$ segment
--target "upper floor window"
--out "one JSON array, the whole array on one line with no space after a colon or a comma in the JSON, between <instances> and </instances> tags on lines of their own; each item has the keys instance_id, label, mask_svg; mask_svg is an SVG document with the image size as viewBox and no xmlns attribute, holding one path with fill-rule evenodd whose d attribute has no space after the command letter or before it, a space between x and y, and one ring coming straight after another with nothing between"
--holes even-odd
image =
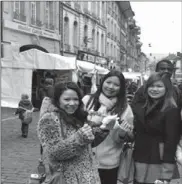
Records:
<instances>
[{"instance_id":1,"label":"upper floor window","mask_svg":"<svg viewBox=\"0 0 182 184\"><path fill-rule=\"evenodd\" d=\"M100 1L98 1L97 4L97 15L100 19Z\"/></svg>"},{"instance_id":2,"label":"upper floor window","mask_svg":"<svg viewBox=\"0 0 182 184\"><path fill-rule=\"evenodd\" d=\"M92 48L95 49L95 29L93 29L92 32Z\"/></svg>"},{"instance_id":3,"label":"upper floor window","mask_svg":"<svg viewBox=\"0 0 182 184\"><path fill-rule=\"evenodd\" d=\"M88 1L84 1L83 4L83 8L86 10L88 10Z\"/></svg>"},{"instance_id":4,"label":"upper floor window","mask_svg":"<svg viewBox=\"0 0 182 184\"><path fill-rule=\"evenodd\" d=\"M41 26L42 24L42 22L40 20L40 1L35 1L37 2L31 2L31 24L34 25Z\"/></svg>"},{"instance_id":5,"label":"upper floor window","mask_svg":"<svg viewBox=\"0 0 182 184\"><path fill-rule=\"evenodd\" d=\"M103 21L105 18L105 2L102 2L102 12L101 10L102 16Z\"/></svg>"},{"instance_id":6,"label":"upper floor window","mask_svg":"<svg viewBox=\"0 0 182 184\"><path fill-rule=\"evenodd\" d=\"M74 30L73 34L73 38L74 46L78 46L78 24L76 20L74 23L74 28L73 32Z\"/></svg>"},{"instance_id":7,"label":"upper floor window","mask_svg":"<svg viewBox=\"0 0 182 184\"><path fill-rule=\"evenodd\" d=\"M104 35L102 33L101 38L101 51L103 55L104 53L104 47L105 49L104 44Z\"/></svg>"},{"instance_id":8,"label":"upper floor window","mask_svg":"<svg viewBox=\"0 0 182 184\"><path fill-rule=\"evenodd\" d=\"M64 19L64 42L65 44L69 44L69 19L70 18L66 17Z\"/></svg>"},{"instance_id":9,"label":"upper floor window","mask_svg":"<svg viewBox=\"0 0 182 184\"><path fill-rule=\"evenodd\" d=\"M14 5L13 8L13 19L20 20L18 21L26 22L25 7L25 2L21 1L15 1L13 5Z\"/></svg>"},{"instance_id":10,"label":"upper floor window","mask_svg":"<svg viewBox=\"0 0 182 184\"><path fill-rule=\"evenodd\" d=\"M54 26L55 15L54 11L55 13L54 8L54 2L52 1L46 1L45 4L45 22L46 28L54 30L55 29Z\"/></svg>"}]
</instances>

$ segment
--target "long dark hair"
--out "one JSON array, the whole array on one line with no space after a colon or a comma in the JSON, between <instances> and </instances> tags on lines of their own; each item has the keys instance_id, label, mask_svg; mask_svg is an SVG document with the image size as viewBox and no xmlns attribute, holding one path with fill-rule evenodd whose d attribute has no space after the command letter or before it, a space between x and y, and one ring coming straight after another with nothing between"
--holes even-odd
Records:
<instances>
[{"instance_id":1,"label":"long dark hair","mask_svg":"<svg viewBox=\"0 0 182 184\"><path fill-rule=\"evenodd\" d=\"M164 84L166 91L165 95L159 99L158 100L158 101L162 101L163 104L161 106L161 112L162 112L169 108L177 107L176 103L173 97L173 88L172 83L168 75L164 74L161 74L156 72L152 74L148 79L145 86L146 102L144 106L145 107L147 107L151 100L151 98L149 96L147 91L150 86L155 82L158 81L162 81Z\"/></svg>"},{"instance_id":2,"label":"long dark hair","mask_svg":"<svg viewBox=\"0 0 182 184\"><path fill-rule=\"evenodd\" d=\"M84 122L85 121L86 121L87 116L87 112L83 110L82 94L79 88L76 83L72 82L66 82L64 83L59 83L55 84L54 88L53 103L59 110L59 111L63 118L68 123L72 124L74 126L78 127L83 126ZM79 101L79 105L77 110L76 110L74 114L70 115L69 115L62 109L60 109L59 103L59 99L61 95L62 95L64 91L68 90L69 89L73 90L77 93Z\"/></svg>"},{"instance_id":3,"label":"long dark hair","mask_svg":"<svg viewBox=\"0 0 182 184\"><path fill-rule=\"evenodd\" d=\"M88 109L88 106L91 110L92 106L94 110L97 111L99 109L100 105L99 101L99 97L102 92L102 87L104 82L107 78L115 76L118 77L118 78L120 82L120 88L119 92L117 96L117 101L115 107L112 112L119 115L120 116L124 110L125 110L127 105L126 92L125 80L124 76L121 72L113 70L104 76L99 87L95 93L91 95L91 97L86 106Z\"/></svg>"}]
</instances>

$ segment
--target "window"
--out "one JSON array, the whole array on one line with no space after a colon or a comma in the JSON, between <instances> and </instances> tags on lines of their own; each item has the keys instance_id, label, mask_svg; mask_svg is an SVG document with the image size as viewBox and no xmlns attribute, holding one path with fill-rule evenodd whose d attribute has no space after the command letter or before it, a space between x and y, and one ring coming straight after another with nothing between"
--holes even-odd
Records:
<instances>
[{"instance_id":1,"label":"window","mask_svg":"<svg viewBox=\"0 0 182 184\"><path fill-rule=\"evenodd\" d=\"M45 20L46 28L54 30L54 22L55 18L54 9L54 2L52 1L47 1L45 5Z\"/></svg>"},{"instance_id":2,"label":"window","mask_svg":"<svg viewBox=\"0 0 182 184\"><path fill-rule=\"evenodd\" d=\"M97 50L99 53L99 32L97 32Z\"/></svg>"},{"instance_id":3,"label":"window","mask_svg":"<svg viewBox=\"0 0 182 184\"><path fill-rule=\"evenodd\" d=\"M78 24L76 20L74 23L74 27L73 32L74 30L73 34L73 38L74 46L78 46Z\"/></svg>"},{"instance_id":4,"label":"window","mask_svg":"<svg viewBox=\"0 0 182 184\"><path fill-rule=\"evenodd\" d=\"M83 8L86 10L88 10L88 1L84 1L83 4Z\"/></svg>"},{"instance_id":5,"label":"window","mask_svg":"<svg viewBox=\"0 0 182 184\"><path fill-rule=\"evenodd\" d=\"M113 35L113 21L111 21L111 26L110 31Z\"/></svg>"},{"instance_id":6,"label":"window","mask_svg":"<svg viewBox=\"0 0 182 184\"><path fill-rule=\"evenodd\" d=\"M64 19L64 42L65 44L69 44L69 19L70 18L66 17Z\"/></svg>"},{"instance_id":7,"label":"window","mask_svg":"<svg viewBox=\"0 0 182 184\"><path fill-rule=\"evenodd\" d=\"M40 21L40 1L36 1L38 2L31 2L31 24L34 25L41 26L42 24Z\"/></svg>"},{"instance_id":8,"label":"window","mask_svg":"<svg viewBox=\"0 0 182 184\"><path fill-rule=\"evenodd\" d=\"M104 53L104 47L105 49L104 42L104 35L102 33L101 38L101 53L105 54Z\"/></svg>"},{"instance_id":9,"label":"window","mask_svg":"<svg viewBox=\"0 0 182 184\"><path fill-rule=\"evenodd\" d=\"M93 29L92 32L92 48L95 49L95 29Z\"/></svg>"},{"instance_id":10,"label":"window","mask_svg":"<svg viewBox=\"0 0 182 184\"><path fill-rule=\"evenodd\" d=\"M20 20L18 21L26 22L25 9L25 2L21 1L18 1L14 2L14 8L13 6L14 12L13 19Z\"/></svg>"},{"instance_id":11,"label":"window","mask_svg":"<svg viewBox=\"0 0 182 184\"><path fill-rule=\"evenodd\" d=\"M111 43L111 46L110 55L112 58L113 49L112 51L113 47Z\"/></svg>"},{"instance_id":12,"label":"window","mask_svg":"<svg viewBox=\"0 0 182 184\"><path fill-rule=\"evenodd\" d=\"M109 47L109 43L107 41L107 56L108 56L110 52Z\"/></svg>"},{"instance_id":13,"label":"window","mask_svg":"<svg viewBox=\"0 0 182 184\"><path fill-rule=\"evenodd\" d=\"M100 19L100 1L98 1L97 4L97 15Z\"/></svg>"},{"instance_id":14,"label":"window","mask_svg":"<svg viewBox=\"0 0 182 184\"><path fill-rule=\"evenodd\" d=\"M102 14L102 19L105 20L105 2L102 2L102 12L101 10Z\"/></svg>"}]
</instances>

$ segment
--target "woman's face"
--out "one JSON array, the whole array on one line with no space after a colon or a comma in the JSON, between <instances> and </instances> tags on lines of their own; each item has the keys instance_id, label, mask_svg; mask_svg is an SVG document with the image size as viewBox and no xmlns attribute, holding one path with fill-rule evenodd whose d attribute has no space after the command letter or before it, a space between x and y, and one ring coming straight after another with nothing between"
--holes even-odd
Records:
<instances>
[{"instance_id":1,"label":"woman's face","mask_svg":"<svg viewBox=\"0 0 182 184\"><path fill-rule=\"evenodd\" d=\"M77 93L76 92L76 91L70 89L66 89L68 90L65 90L62 94L59 99L60 108L67 112L69 114L73 114L77 109L79 105L79 98Z\"/></svg>"},{"instance_id":2,"label":"woman's face","mask_svg":"<svg viewBox=\"0 0 182 184\"><path fill-rule=\"evenodd\" d=\"M113 97L117 96L120 90L120 82L118 77L116 76L110 76L112 77L108 77L104 82L102 88L102 92L108 97Z\"/></svg>"},{"instance_id":3,"label":"woman's face","mask_svg":"<svg viewBox=\"0 0 182 184\"><path fill-rule=\"evenodd\" d=\"M151 98L156 99L160 98L164 96L166 91L164 84L162 81L158 81L154 82L151 86L149 86L147 90L148 94Z\"/></svg>"}]
</instances>

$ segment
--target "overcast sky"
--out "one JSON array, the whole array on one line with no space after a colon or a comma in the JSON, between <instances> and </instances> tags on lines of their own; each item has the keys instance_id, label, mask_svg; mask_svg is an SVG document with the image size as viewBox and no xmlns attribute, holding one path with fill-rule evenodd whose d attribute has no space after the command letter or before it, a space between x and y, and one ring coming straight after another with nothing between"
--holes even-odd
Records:
<instances>
[{"instance_id":1,"label":"overcast sky","mask_svg":"<svg viewBox=\"0 0 182 184\"><path fill-rule=\"evenodd\" d=\"M181 22L182 20L181 15L182 17L182 2L130 2L131 4L132 10L133 10L135 14L134 19L136 20L136 24L141 27L141 31L140 40L143 44L142 49L143 52L147 54L150 53L155 53L162 54L175 53L182 50L182 36L181 38L182 31L181 26L182 26ZM149 43L151 43L151 47L148 46Z\"/></svg>"}]
</instances>

